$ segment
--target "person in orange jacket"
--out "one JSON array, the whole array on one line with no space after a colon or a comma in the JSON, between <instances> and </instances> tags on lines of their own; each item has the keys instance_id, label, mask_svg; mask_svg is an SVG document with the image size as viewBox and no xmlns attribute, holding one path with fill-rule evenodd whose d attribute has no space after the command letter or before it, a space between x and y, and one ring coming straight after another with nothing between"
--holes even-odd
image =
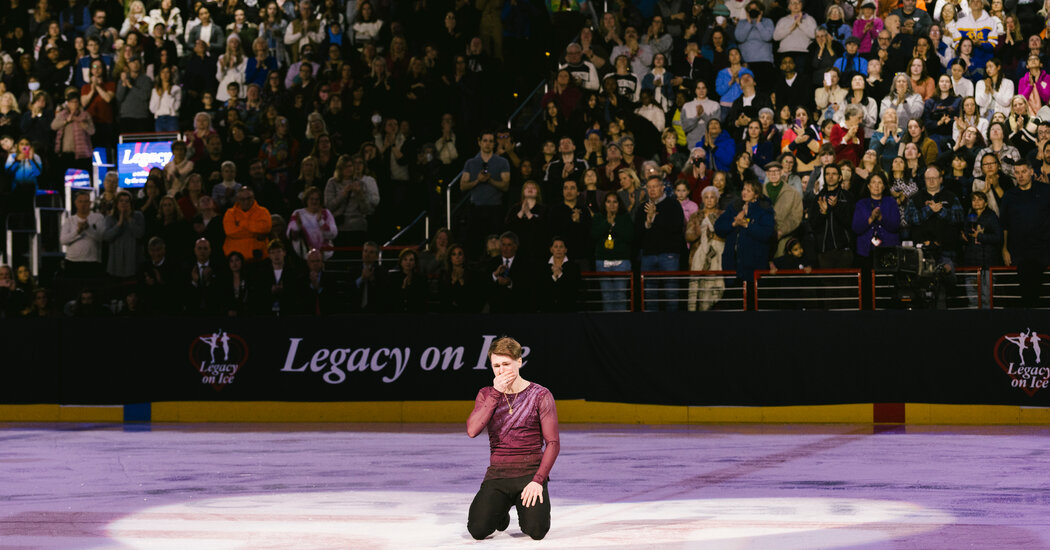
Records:
<instances>
[{"instance_id":1,"label":"person in orange jacket","mask_svg":"<svg viewBox=\"0 0 1050 550\"><path fill-rule=\"evenodd\" d=\"M226 256L235 251L242 254L246 261L251 262L268 258L267 241L272 228L271 214L266 208L260 205L255 200L254 193L249 187L241 187L236 196L236 205L228 209L224 216L223 225L226 236L223 248Z\"/></svg>"}]
</instances>

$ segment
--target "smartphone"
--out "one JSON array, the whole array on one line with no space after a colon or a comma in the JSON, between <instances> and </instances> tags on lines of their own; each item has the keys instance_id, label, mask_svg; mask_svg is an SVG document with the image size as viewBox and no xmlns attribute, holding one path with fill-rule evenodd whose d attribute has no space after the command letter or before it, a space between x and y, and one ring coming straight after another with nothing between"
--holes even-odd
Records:
<instances>
[{"instance_id":1,"label":"smartphone","mask_svg":"<svg viewBox=\"0 0 1050 550\"><path fill-rule=\"evenodd\" d=\"M832 82L832 73L833 72L829 71L824 73L824 85L827 86L831 86Z\"/></svg>"},{"instance_id":2,"label":"smartphone","mask_svg":"<svg viewBox=\"0 0 1050 550\"><path fill-rule=\"evenodd\" d=\"M797 127L801 127L802 125L801 120L800 118L796 118L795 120L794 118L794 125Z\"/></svg>"}]
</instances>

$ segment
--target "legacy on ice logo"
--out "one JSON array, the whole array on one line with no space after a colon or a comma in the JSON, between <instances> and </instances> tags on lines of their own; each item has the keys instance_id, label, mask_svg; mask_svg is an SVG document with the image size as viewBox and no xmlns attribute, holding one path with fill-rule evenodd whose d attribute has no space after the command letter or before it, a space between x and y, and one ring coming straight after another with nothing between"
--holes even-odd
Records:
<instances>
[{"instance_id":1,"label":"legacy on ice logo","mask_svg":"<svg viewBox=\"0 0 1050 550\"><path fill-rule=\"evenodd\" d=\"M1042 362L1043 347L1050 346L1050 336L1032 331L1030 328L1023 332L1003 335L997 342L995 348L995 357L998 364L1011 379L1011 386L1020 389L1030 396L1034 396L1038 390L1050 387L1050 355L1046 363Z\"/></svg>"},{"instance_id":2,"label":"legacy on ice logo","mask_svg":"<svg viewBox=\"0 0 1050 550\"><path fill-rule=\"evenodd\" d=\"M217 332L199 336L191 343L189 353L190 362L200 375L202 384L210 385L217 391L234 382L235 376L244 365L248 357L248 347L244 339L238 335L229 333L219 329Z\"/></svg>"}]
</instances>

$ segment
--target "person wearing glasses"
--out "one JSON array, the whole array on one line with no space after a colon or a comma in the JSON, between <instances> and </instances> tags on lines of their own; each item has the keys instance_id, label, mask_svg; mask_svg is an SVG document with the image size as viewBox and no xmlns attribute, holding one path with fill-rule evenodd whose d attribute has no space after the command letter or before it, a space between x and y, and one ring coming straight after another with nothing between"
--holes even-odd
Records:
<instances>
[{"instance_id":1,"label":"person wearing glasses","mask_svg":"<svg viewBox=\"0 0 1050 550\"><path fill-rule=\"evenodd\" d=\"M947 265L951 269L955 264L956 251L959 241L965 216L964 211L957 197L942 187L943 177L942 170L936 166L929 166L924 173L925 187L912 196L905 211L905 218L908 224L911 239L917 244L922 244L924 250L936 260L939 265Z\"/></svg>"}]
</instances>

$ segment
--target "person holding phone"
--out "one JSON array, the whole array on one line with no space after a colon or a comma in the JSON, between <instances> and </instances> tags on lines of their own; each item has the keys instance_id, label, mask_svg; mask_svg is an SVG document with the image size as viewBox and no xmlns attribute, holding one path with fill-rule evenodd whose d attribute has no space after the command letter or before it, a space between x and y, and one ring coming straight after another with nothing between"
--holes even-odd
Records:
<instances>
[{"instance_id":1,"label":"person holding phone","mask_svg":"<svg viewBox=\"0 0 1050 550\"><path fill-rule=\"evenodd\" d=\"M490 464L480 488L470 505L467 526L472 537L480 541L497 530L502 531L509 527L511 506L515 508L521 531L535 540L543 539L550 527L551 504L548 489L549 474L560 451L558 420L554 398L547 388L522 378L519 373L523 363L524 348L515 339L505 336L494 341L488 351L494 375L493 384L478 391L474 408L467 420L467 433L472 439L487 429L490 443Z\"/></svg>"},{"instance_id":2,"label":"person holding phone","mask_svg":"<svg viewBox=\"0 0 1050 550\"><path fill-rule=\"evenodd\" d=\"M42 162L40 156L35 153L28 139L23 136L16 145L16 154L7 155L5 170L11 179L11 212L30 212L33 208L33 198L36 192L38 180L42 173Z\"/></svg>"}]
</instances>

